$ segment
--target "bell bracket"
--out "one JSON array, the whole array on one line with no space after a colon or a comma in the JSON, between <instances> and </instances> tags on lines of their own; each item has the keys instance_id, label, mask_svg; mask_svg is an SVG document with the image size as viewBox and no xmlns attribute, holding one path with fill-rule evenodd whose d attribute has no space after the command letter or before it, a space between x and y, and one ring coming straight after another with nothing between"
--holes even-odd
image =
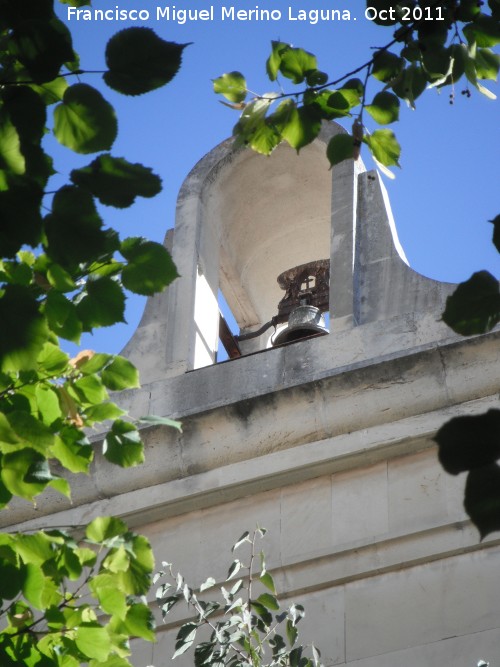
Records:
<instances>
[{"instance_id":1,"label":"bell bracket","mask_svg":"<svg viewBox=\"0 0 500 667\"><path fill-rule=\"evenodd\" d=\"M278 305L277 323L286 322L291 312L300 305L313 305L322 312L329 310L329 287L330 259L309 262L289 269L280 274L277 279L279 286L285 291L285 295Z\"/></svg>"}]
</instances>

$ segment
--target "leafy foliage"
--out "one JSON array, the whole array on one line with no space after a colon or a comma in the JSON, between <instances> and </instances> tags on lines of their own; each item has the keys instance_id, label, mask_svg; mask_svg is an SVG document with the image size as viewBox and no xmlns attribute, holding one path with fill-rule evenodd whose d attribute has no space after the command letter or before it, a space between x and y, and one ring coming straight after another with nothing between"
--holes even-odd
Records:
<instances>
[{"instance_id":1,"label":"leafy foliage","mask_svg":"<svg viewBox=\"0 0 500 667\"><path fill-rule=\"evenodd\" d=\"M0 250L0 315L3 324L0 339L0 510L15 498L35 503L47 487L70 497L71 490L64 473L88 473L97 447L90 442L87 431L110 419L109 431L101 445L104 457L123 468L141 464L145 454L137 426L110 398L109 392L139 387L138 371L123 357L84 350L72 359L60 348L60 338L78 343L82 332L124 321L125 289L144 295L160 291L178 275L167 251L161 244L135 237L123 239L102 221L95 201L120 208L131 205L138 196L151 197L161 191L161 179L148 168L109 154L118 132L114 107L89 83L67 83L74 72L83 77L68 29L55 16L52 0L4 0L0 20ZM72 667L82 664L127 667L130 637L154 640L153 616L142 598L149 588L154 559L147 538L131 533L120 519L97 518L88 526L26 534L0 533L0 665ZM178 71L183 47L160 39L153 31L132 29L115 36L108 44L106 82L125 95L146 92L169 82ZM70 181L50 196L47 187L54 171L51 157L41 145L50 123L56 139L72 151L85 154L103 151L87 167L71 171ZM173 420L149 418L149 422L179 427ZM84 0L65 0L74 6L89 4Z\"/></svg>"},{"instance_id":2,"label":"leafy foliage","mask_svg":"<svg viewBox=\"0 0 500 667\"><path fill-rule=\"evenodd\" d=\"M149 587L153 561L151 549L144 539L129 532L124 523L110 517L100 517L90 523L82 536L77 539L67 530L42 531L31 534L2 534L0 538L2 581L0 594L6 627L0 634L0 660L2 665L38 664L49 665L79 665L83 659L95 665L114 659L118 665L131 665L126 658L130 653L128 642L130 635L152 640L151 630L154 626L153 614L141 599ZM105 621L102 617L102 611L108 615Z\"/></svg>"},{"instance_id":3,"label":"leafy foliage","mask_svg":"<svg viewBox=\"0 0 500 667\"><path fill-rule=\"evenodd\" d=\"M500 42L500 19L496 0L479 4L465 0L445 0L437 4L430 4L422 0L411 5L384 0L374 3L370 0L366 5L383 11L394 18L381 20L376 18L374 22L393 30L393 39L383 47L376 49L372 58L352 72L329 81L329 76L319 68L314 54L280 41L273 41L265 67L269 80L280 84L277 92L254 95L246 102L249 93L244 75L232 71L213 80L214 90L235 104L226 104L242 113L232 132L238 141L267 156L283 140L298 151L317 137L322 120L354 118L351 134L344 139L332 137L326 154L332 166L346 159L359 157L359 141L367 146L379 167L387 174L391 173L386 167L398 166L401 150L394 133L388 130L376 130L370 133L364 124L364 110L379 125L391 124L399 119L400 99L415 109L415 101L428 88L452 86L449 102L453 103L455 87L461 79L465 81L463 93L470 97L470 85L492 100L496 97L481 81L496 80L500 66L500 56L491 49ZM290 92L283 90L280 76L302 88ZM372 102L368 103L369 86L375 84L384 86L374 94ZM364 81L349 78L364 71Z\"/></svg>"},{"instance_id":4,"label":"leafy foliage","mask_svg":"<svg viewBox=\"0 0 500 667\"><path fill-rule=\"evenodd\" d=\"M164 619L178 602L186 604L195 617L182 625L177 634L173 658L183 654L194 646L194 667L263 667L267 665L274 667L321 667L319 650L312 644L308 647L298 644L298 624L305 614L303 606L294 604L283 610L278 600L273 577L267 570L264 552L256 553L256 540L264 536L266 530L258 527L252 534L245 532L232 548L233 552L244 546L248 547L246 565L239 559L234 560L229 568L225 585L220 587L220 596L215 600L205 601L200 594L216 586L215 578L209 577L199 588L199 593L192 589L181 574L173 575L171 564L163 563L164 569L154 576L154 582L162 582L155 594ZM196 643L197 631L204 628L210 633L208 638ZM255 567L258 556L259 567Z\"/></svg>"}]
</instances>

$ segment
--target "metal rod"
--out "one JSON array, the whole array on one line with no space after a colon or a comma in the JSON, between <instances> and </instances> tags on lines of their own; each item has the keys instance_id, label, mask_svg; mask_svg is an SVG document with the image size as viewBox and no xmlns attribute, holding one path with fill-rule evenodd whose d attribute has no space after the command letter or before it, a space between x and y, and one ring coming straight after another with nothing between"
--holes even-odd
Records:
<instances>
[{"instance_id":1,"label":"metal rod","mask_svg":"<svg viewBox=\"0 0 500 667\"><path fill-rule=\"evenodd\" d=\"M274 326L276 329L277 320L278 316L274 316L272 319L257 330L249 333L235 336L235 339L238 341L247 340L258 337L271 327Z\"/></svg>"}]
</instances>

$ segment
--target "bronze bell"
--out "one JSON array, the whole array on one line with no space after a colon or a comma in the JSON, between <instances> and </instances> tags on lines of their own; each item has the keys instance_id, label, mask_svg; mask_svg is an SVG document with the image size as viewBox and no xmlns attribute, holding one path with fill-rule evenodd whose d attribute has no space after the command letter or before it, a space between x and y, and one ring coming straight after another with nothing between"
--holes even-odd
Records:
<instances>
[{"instance_id":1,"label":"bronze bell","mask_svg":"<svg viewBox=\"0 0 500 667\"><path fill-rule=\"evenodd\" d=\"M318 260L289 269L278 276L278 282L281 288L285 291L285 295L278 305L278 315L276 319L279 323L288 321L288 326L276 334L272 340L272 345L275 346L291 342L314 335L320 335L328 333L322 312L329 309L329 260Z\"/></svg>"},{"instance_id":2,"label":"bronze bell","mask_svg":"<svg viewBox=\"0 0 500 667\"><path fill-rule=\"evenodd\" d=\"M325 321L320 309L312 305L300 305L291 312L288 321L288 326L276 334L272 341L273 346L291 342L314 335L329 333L326 327Z\"/></svg>"}]
</instances>

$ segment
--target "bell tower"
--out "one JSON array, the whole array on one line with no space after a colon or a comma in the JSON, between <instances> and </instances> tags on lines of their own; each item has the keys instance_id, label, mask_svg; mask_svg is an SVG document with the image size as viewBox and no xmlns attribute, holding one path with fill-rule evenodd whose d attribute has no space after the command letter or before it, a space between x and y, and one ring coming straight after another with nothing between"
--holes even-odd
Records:
<instances>
[{"instance_id":1,"label":"bell tower","mask_svg":"<svg viewBox=\"0 0 500 667\"><path fill-rule=\"evenodd\" d=\"M268 159L225 142L206 155L188 175L179 193L175 227L166 237L180 276L163 294L149 298L142 321L124 351L141 371L142 388L121 393L117 400L134 416L153 414L182 420L184 432L161 426L145 426L146 464L132 469L115 469L97 454L91 477L75 484L71 507L54 495L37 512L24 506L11 508L8 521L21 529L87 523L97 515L117 515L151 540L158 563L166 559L196 587L210 575L222 584L227 576L225 553L242 533L258 524L266 528L267 569L273 573L280 598L306 607L300 641L319 646L326 667L418 667L441 664L474 667L480 658L498 660L500 643L499 538L495 534L482 542L462 509L464 478L445 475L437 460L434 436L443 423L455 415L480 413L498 405L499 331L465 339L455 336L440 319L445 300L454 286L427 279L410 268L400 245L385 189L376 172L366 171L361 162L345 161L330 170L324 152L329 138L343 129L331 122L299 156L282 144ZM133 665L170 666L178 628L188 618L179 614L165 624L158 614L157 644L135 644ZM241 354L217 364L220 340L234 338ZM305 322L297 320L297 309L316 309L329 323L306 318L307 335L295 335ZM237 325L229 336L220 322L221 294ZM193 667L193 655L188 651L176 660L177 667ZM320 336L308 335L316 325Z\"/></svg>"},{"instance_id":2,"label":"bell tower","mask_svg":"<svg viewBox=\"0 0 500 667\"><path fill-rule=\"evenodd\" d=\"M283 344L327 330L321 315L326 312L331 333L347 331L370 322L378 322L409 313L440 312L450 286L422 277L410 269L398 239L385 188L376 173L367 173L362 162L346 161L330 170L324 149L332 135L345 131L335 123L328 123L317 140L299 154L282 143L268 160L250 150L234 150L230 141L221 144L199 162L185 180L178 198L175 229L166 236L181 277L161 296L150 300L141 324L125 351L142 371L142 378L169 377L216 363L221 340L230 335L221 321L219 297L221 293L237 324L231 343L239 348L234 357L264 350L272 344ZM283 332L294 307L310 305L294 314L290 333ZM333 336L322 345L337 347L338 337ZM311 284L321 281L321 293Z\"/></svg>"}]
</instances>

